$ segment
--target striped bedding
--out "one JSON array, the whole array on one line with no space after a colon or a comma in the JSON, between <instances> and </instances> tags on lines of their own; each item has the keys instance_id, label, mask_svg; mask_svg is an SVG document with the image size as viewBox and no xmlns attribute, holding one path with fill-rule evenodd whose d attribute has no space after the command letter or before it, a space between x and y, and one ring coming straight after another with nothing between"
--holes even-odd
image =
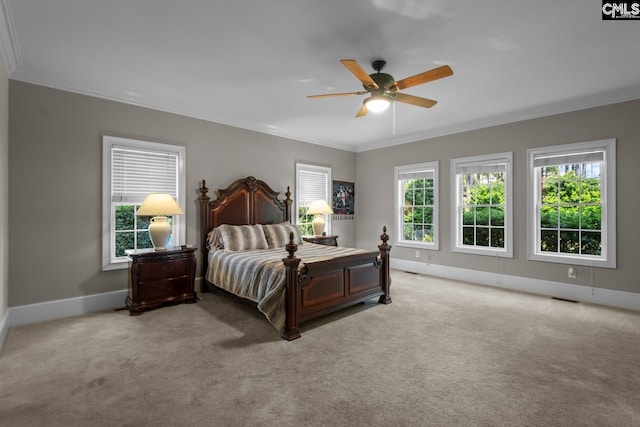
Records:
<instances>
[{"instance_id":1,"label":"striped bedding","mask_svg":"<svg viewBox=\"0 0 640 427\"><path fill-rule=\"evenodd\" d=\"M259 310L264 314L271 324L279 330L284 329L285 319L285 281L286 273L282 259L288 255L283 247L270 249L234 251L215 250L209 251L209 268L205 278L211 283L236 295L256 302ZM360 249L337 247L309 243L305 243L298 246L298 251L294 254L302 260L300 268L307 262L319 261L325 259L366 252Z\"/></svg>"}]
</instances>

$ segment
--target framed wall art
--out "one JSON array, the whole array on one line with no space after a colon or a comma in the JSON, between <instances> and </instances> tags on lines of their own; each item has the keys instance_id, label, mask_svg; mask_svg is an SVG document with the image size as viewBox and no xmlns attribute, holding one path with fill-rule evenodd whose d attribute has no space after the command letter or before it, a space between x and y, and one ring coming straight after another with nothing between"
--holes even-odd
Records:
<instances>
[{"instance_id":1,"label":"framed wall art","mask_svg":"<svg viewBox=\"0 0 640 427\"><path fill-rule=\"evenodd\" d=\"M354 183L342 181L335 181L334 179L332 190L332 208L334 213L332 218L337 220L346 219L353 219L355 202Z\"/></svg>"}]
</instances>

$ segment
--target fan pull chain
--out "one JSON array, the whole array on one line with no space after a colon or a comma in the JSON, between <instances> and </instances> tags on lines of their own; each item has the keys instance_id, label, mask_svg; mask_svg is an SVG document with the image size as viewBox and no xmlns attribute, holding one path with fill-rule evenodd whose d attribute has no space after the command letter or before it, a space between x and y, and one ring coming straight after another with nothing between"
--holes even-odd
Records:
<instances>
[{"instance_id":1,"label":"fan pull chain","mask_svg":"<svg viewBox=\"0 0 640 427\"><path fill-rule=\"evenodd\" d=\"M396 114L395 101L392 105L393 108L392 113L392 134L395 135L396 133Z\"/></svg>"}]
</instances>

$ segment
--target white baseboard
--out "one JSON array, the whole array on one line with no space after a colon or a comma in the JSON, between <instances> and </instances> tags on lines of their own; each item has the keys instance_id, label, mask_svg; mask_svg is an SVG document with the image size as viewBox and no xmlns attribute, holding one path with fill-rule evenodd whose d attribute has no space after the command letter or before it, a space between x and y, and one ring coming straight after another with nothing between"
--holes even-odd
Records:
<instances>
[{"instance_id":1,"label":"white baseboard","mask_svg":"<svg viewBox=\"0 0 640 427\"><path fill-rule=\"evenodd\" d=\"M105 293L85 296L33 304L13 307L8 308L6 313L0 324L0 350L11 327L42 322L62 318L118 308L124 306L124 301L128 293L127 289Z\"/></svg>"},{"instance_id":2,"label":"white baseboard","mask_svg":"<svg viewBox=\"0 0 640 427\"><path fill-rule=\"evenodd\" d=\"M559 298L640 311L640 294L572 284L543 280L533 279L525 277L478 271L466 269L391 258L390 268L474 283Z\"/></svg>"}]
</instances>

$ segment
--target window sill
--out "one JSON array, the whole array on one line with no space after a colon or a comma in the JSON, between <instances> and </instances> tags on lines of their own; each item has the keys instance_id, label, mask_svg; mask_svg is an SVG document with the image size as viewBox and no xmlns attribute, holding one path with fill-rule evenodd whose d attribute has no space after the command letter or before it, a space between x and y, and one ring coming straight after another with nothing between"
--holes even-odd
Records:
<instances>
[{"instance_id":1,"label":"window sill","mask_svg":"<svg viewBox=\"0 0 640 427\"><path fill-rule=\"evenodd\" d=\"M439 250L439 246L438 244L433 242L429 243L425 243L408 241L398 241L394 244L399 247L405 247L418 249L435 250Z\"/></svg>"},{"instance_id":2,"label":"window sill","mask_svg":"<svg viewBox=\"0 0 640 427\"><path fill-rule=\"evenodd\" d=\"M616 269L617 267L615 260L608 260L600 258L591 258L566 255L547 255L536 253L528 256L528 260L535 261L558 263L572 265L590 266L595 267Z\"/></svg>"},{"instance_id":3,"label":"window sill","mask_svg":"<svg viewBox=\"0 0 640 427\"><path fill-rule=\"evenodd\" d=\"M493 248L482 249L478 248L454 247L451 251L455 253L462 253L478 255L494 257L513 258L513 252L505 250L500 250Z\"/></svg>"}]
</instances>

